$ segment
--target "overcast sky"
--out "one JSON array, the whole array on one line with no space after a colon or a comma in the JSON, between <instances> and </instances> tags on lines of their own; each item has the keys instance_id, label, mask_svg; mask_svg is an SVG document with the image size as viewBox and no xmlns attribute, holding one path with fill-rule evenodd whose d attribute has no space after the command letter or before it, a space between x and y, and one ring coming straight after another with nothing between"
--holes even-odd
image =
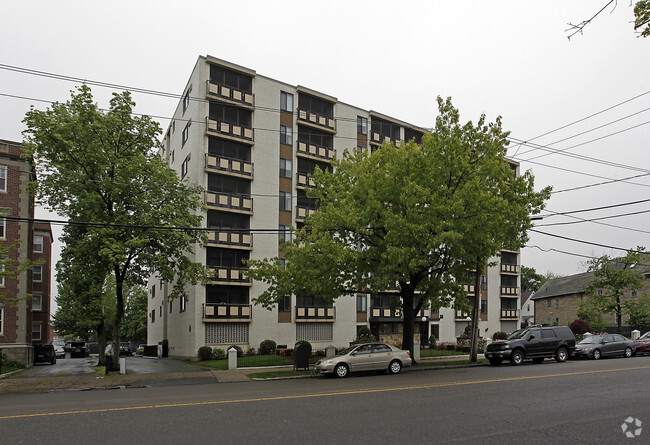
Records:
<instances>
[{"instance_id":1,"label":"overcast sky","mask_svg":"<svg viewBox=\"0 0 650 445\"><path fill-rule=\"evenodd\" d=\"M611 206L607 209L544 218L535 229L555 236L531 233L528 247L522 249L521 263L539 271L567 275L584 271L589 257L605 254L619 255L622 249L650 244L650 202L624 205L650 199L650 123L650 38L638 38L632 29L633 11L628 0L614 2L569 40L568 23L578 24L593 17L608 1L371 1L147 1L36 1L4 2L0 32L0 139L22 141L23 119L31 104L43 110L49 101L66 101L77 83L11 71L8 66L127 86L181 94L199 55L211 55L255 70L258 74L325 93L347 103L425 127L433 127L437 113L436 96L451 97L463 120L476 120L484 112L490 122L500 115L512 138L527 144L511 144L508 154L535 175L537 189L551 184L555 190L544 215ZM178 100L134 92L137 112L155 115L165 130ZM106 108L112 89L93 86L94 98ZM634 215L588 221L594 219L630 213Z\"/></svg>"}]
</instances>

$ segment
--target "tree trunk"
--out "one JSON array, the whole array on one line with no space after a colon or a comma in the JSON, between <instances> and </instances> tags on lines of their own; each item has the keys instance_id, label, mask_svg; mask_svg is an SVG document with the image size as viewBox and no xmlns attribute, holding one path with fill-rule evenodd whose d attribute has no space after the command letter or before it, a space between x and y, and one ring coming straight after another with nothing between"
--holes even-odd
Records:
<instances>
[{"instance_id":1,"label":"tree trunk","mask_svg":"<svg viewBox=\"0 0 650 445\"><path fill-rule=\"evenodd\" d=\"M413 364L415 364L413 347L414 325L415 315L413 302L414 300L414 290L409 286L402 286L402 294L403 310L402 308L403 316L403 332L402 349L410 351Z\"/></svg>"},{"instance_id":2,"label":"tree trunk","mask_svg":"<svg viewBox=\"0 0 650 445\"><path fill-rule=\"evenodd\" d=\"M115 343L115 349L113 359L114 369L119 369L119 359L120 337L120 330L124 312L124 303L123 292L124 276L120 272L119 266L115 266L114 270L116 282L116 313L113 328L113 340Z\"/></svg>"},{"instance_id":3,"label":"tree trunk","mask_svg":"<svg viewBox=\"0 0 650 445\"><path fill-rule=\"evenodd\" d=\"M106 362L104 352L107 342L106 337L107 339L107 331L104 318L103 317L97 329L98 339L99 357L98 366L105 366Z\"/></svg>"},{"instance_id":4,"label":"tree trunk","mask_svg":"<svg viewBox=\"0 0 650 445\"><path fill-rule=\"evenodd\" d=\"M617 297L616 316L617 324L618 334L622 334L622 309L620 299L620 297Z\"/></svg>"},{"instance_id":5,"label":"tree trunk","mask_svg":"<svg viewBox=\"0 0 650 445\"><path fill-rule=\"evenodd\" d=\"M478 319L480 316L480 302L481 294L480 283L481 271L480 262L477 258L476 270L475 291L474 306L472 314L472 328L470 344L470 362L474 363L477 362L478 340Z\"/></svg>"}]
</instances>

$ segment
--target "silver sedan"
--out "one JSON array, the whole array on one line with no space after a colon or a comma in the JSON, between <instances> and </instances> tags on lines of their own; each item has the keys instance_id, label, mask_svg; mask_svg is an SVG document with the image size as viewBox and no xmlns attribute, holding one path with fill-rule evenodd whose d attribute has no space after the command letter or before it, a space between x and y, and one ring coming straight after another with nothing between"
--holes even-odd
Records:
<instances>
[{"instance_id":1,"label":"silver sedan","mask_svg":"<svg viewBox=\"0 0 650 445\"><path fill-rule=\"evenodd\" d=\"M314 365L314 372L326 375L334 375L338 377L346 377L350 372L365 371L387 371L392 374L396 374L400 372L403 367L412 366L412 361L409 351L402 350L394 346L381 343L366 343L353 346L345 350L340 354L334 357L320 360Z\"/></svg>"}]
</instances>

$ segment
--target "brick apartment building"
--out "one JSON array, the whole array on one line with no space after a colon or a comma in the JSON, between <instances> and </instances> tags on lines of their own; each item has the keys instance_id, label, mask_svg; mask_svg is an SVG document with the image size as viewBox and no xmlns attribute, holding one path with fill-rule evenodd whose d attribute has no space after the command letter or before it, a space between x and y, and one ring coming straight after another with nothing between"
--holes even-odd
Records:
<instances>
[{"instance_id":1,"label":"brick apartment building","mask_svg":"<svg viewBox=\"0 0 650 445\"><path fill-rule=\"evenodd\" d=\"M0 244L9 249L0 267L3 271L0 281L0 348L9 359L21 361L28 365L33 364L33 344L51 342L50 333L50 309L51 257L52 234L49 223L34 223L34 198L29 193L27 187L29 182L34 180L35 176L30 163L21 158L20 143L0 139ZM29 270L16 273L15 268L29 260L36 262Z\"/></svg>"}]
</instances>

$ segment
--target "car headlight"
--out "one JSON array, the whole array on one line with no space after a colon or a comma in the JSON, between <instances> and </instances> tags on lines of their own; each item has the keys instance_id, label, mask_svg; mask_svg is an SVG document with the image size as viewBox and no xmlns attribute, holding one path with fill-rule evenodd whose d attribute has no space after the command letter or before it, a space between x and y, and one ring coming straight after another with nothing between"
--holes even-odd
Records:
<instances>
[{"instance_id":1,"label":"car headlight","mask_svg":"<svg viewBox=\"0 0 650 445\"><path fill-rule=\"evenodd\" d=\"M503 347L503 349L510 349L510 345L509 344L505 344Z\"/></svg>"}]
</instances>

